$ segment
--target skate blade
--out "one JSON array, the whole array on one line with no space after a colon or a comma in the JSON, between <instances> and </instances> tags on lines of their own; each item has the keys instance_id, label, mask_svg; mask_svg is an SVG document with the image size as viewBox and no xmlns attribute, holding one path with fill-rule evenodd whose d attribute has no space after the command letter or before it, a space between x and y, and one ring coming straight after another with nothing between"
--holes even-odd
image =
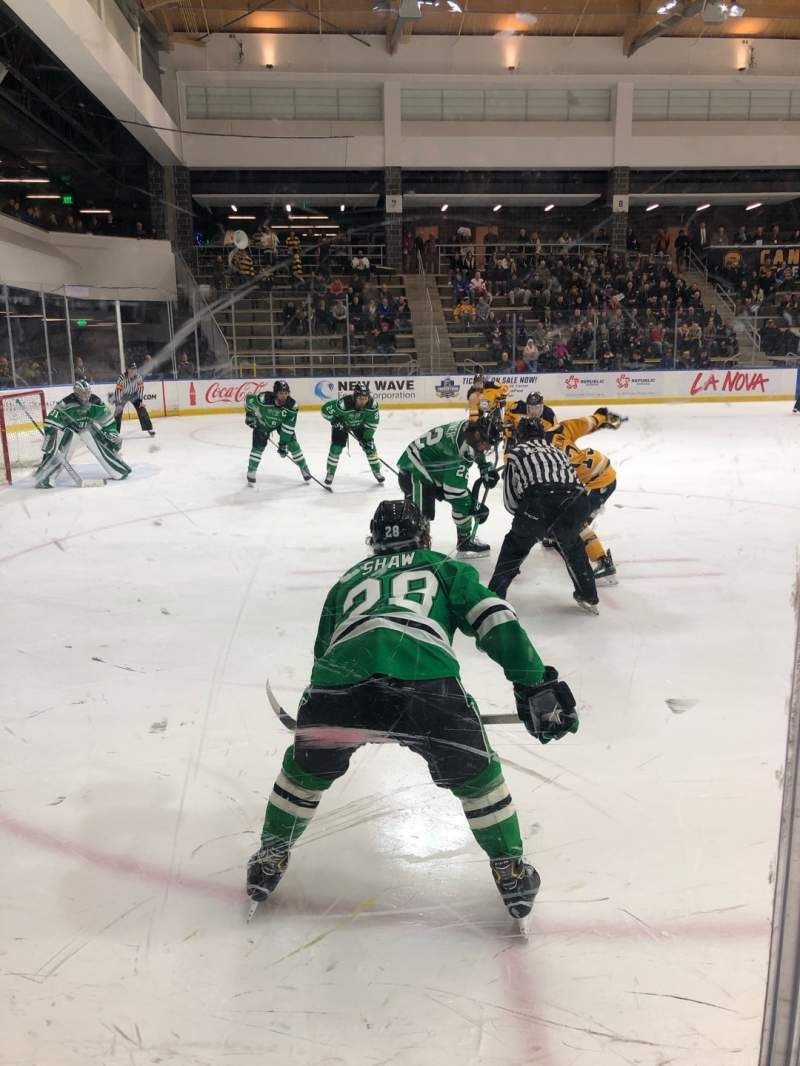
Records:
<instances>
[{"instance_id":1,"label":"skate blade","mask_svg":"<svg viewBox=\"0 0 800 1066\"><path fill-rule=\"evenodd\" d=\"M456 558L463 559L484 558L489 556L491 549L479 552L473 551L456 551Z\"/></svg>"},{"instance_id":2,"label":"skate blade","mask_svg":"<svg viewBox=\"0 0 800 1066\"><path fill-rule=\"evenodd\" d=\"M85 488L104 487L106 484L106 479L101 479L90 478L88 479L81 479L80 487Z\"/></svg>"},{"instance_id":3,"label":"skate blade","mask_svg":"<svg viewBox=\"0 0 800 1066\"><path fill-rule=\"evenodd\" d=\"M514 919L515 924L518 935L528 940L530 933L530 928L529 923L530 919L530 915L528 915L523 918Z\"/></svg>"},{"instance_id":4,"label":"skate blade","mask_svg":"<svg viewBox=\"0 0 800 1066\"><path fill-rule=\"evenodd\" d=\"M249 906L246 921L248 925L252 920L255 915L260 903L259 901L252 901Z\"/></svg>"},{"instance_id":5,"label":"skate blade","mask_svg":"<svg viewBox=\"0 0 800 1066\"><path fill-rule=\"evenodd\" d=\"M584 601L575 601L577 606L583 611L588 614L595 616L599 616L599 609L598 605L594 605Z\"/></svg>"},{"instance_id":6,"label":"skate blade","mask_svg":"<svg viewBox=\"0 0 800 1066\"><path fill-rule=\"evenodd\" d=\"M607 575L603 576L595 576L596 585L603 587L610 587L617 586L619 582L615 575Z\"/></svg>"}]
</instances>

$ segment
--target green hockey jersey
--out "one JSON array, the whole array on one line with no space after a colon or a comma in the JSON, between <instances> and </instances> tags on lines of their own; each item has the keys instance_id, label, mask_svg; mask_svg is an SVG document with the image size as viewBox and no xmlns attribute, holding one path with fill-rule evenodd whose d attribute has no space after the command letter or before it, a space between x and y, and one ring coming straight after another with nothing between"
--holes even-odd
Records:
<instances>
[{"instance_id":1,"label":"green hockey jersey","mask_svg":"<svg viewBox=\"0 0 800 1066\"><path fill-rule=\"evenodd\" d=\"M348 570L328 593L322 612L314 649L315 660L310 684L323 687L347 686L379 674L402 680L421 680L461 676L459 666L451 646L456 628L476 639L477 645L502 667L508 680L534 685L543 679L543 664L511 606L481 584L475 568L432 550L410 550L369 557Z\"/></svg>"},{"instance_id":2,"label":"green hockey jersey","mask_svg":"<svg viewBox=\"0 0 800 1066\"><path fill-rule=\"evenodd\" d=\"M379 423L380 416L378 402L371 397L366 405L360 409L356 408L354 395L348 394L341 398L328 401L321 407L321 413L326 420L332 423L341 423L348 432L355 432L365 441L369 441L373 438Z\"/></svg>"},{"instance_id":3,"label":"green hockey jersey","mask_svg":"<svg viewBox=\"0 0 800 1066\"><path fill-rule=\"evenodd\" d=\"M113 413L97 395L91 394L89 405L82 405L75 393L71 393L49 410L44 422L45 428L60 429L67 429L77 432L87 429L104 433L112 441L119 440Z\"/></svg>"},{"instance_id":4,"label":"green hockey jersey","mask_svg":"<svg viewBox=\"0 0 800 1066\"><path fill-rule=\"evenodd\" d=\"M288 445L295 440L295 430L298 412L294 399L288 397L283 405L276 404L273 391L266 390L257 394L251 394L245 397L245 420L247 425L264 433L268 433L277 430L279 434L279 446Z\"/></svg>"},{"instance_id":5,"label":"green hockey jersey","mask_svg":"<svg viewBox=\"0 0 800 1066\"><path fill-rule=\"evenodd\" d=\"M468 479L469 466L476 462L481 470L492 466L487 457L464 442L459 444L460 431L469 424L465 419L432 429L411 443L398 460L398 468L416 479L442 488L445 501L459 509L465 508L472 509L472 498L469 490Z\"/></svg>"}]
</instances>

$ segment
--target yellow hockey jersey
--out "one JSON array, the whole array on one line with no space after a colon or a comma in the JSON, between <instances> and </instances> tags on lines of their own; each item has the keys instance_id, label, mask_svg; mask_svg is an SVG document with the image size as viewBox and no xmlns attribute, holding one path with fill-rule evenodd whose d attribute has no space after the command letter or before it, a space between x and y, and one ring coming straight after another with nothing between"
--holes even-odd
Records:
<instances>
[{"instance_id":1,"label":"yellow hockey jersey","mask_svg":"<svg viewBox=\"0 0 800 1066\"><path fill-rule=\"evenodd\" d=\"M584 417L564 420L547 431L547 440L565 453L574 467L577 475L588 491L605 488L616 480L616 473L608 458L593 448L579 448L575 442L581 437L594 432L608 423L608 417L602 413Z\"/></svg>"},{"instance_id":2,"label":"yellow hockey jersey","mask_svg":"<svg viewBox=\"0 0 800 1066\"><path fill-rule=\"evenodd\" d=\"M469 421L475 421L483 415L488 415L494 410L503 407L511 390L511 386L507 384L498 384L488 379L482 385L476 384L470 387L467 396L469 412Z\"/></svg>"}]
</instances>

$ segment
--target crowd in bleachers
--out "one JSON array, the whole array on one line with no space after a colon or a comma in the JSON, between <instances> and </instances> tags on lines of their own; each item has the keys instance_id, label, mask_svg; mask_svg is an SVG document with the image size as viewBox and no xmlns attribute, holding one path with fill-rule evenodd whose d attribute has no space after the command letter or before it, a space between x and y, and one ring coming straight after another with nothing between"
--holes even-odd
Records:
<instances>
[{"instance_id":1,"label":"crowd in bleachers","mask_svg":"<svg viewBox=\"0 0 800 1066\"><path fill-rule=\"evenodd\" d=\"M48 230L79 234L133 237L144 239L152 238L153 234L145 221L138 219L129 223L117 218L111 213L83 213L73 205L63 205L57 201L32 202L24 197L13 196L3 201L0 211L23 222ZM86 211L94 210L91 205L87 205Z\"/></svg>"},{"instance_id":2,"label":"crowd in bleachers","mask_svg":"<svg viewBox=\"0 0 800 1066\"><path fill-rule=\"evenodd\" d=\"M481 333L485 340L483 355L504 371L563 371L577 364L602 369L636 369L647 364L668 367L700 367L735 360L738 349L736 337L715 306L704 307L700 290L675 273L667 256L645 257L635 252L627 255L613 253L604 248L588 248L579 253L570 253L566 244L561 251L542 252L533 245L500 247L485 256L482 269L477 268L472 249L458 249L451 257L449 276L453 319L466 333Z\"/></svg>"}]
</instances>

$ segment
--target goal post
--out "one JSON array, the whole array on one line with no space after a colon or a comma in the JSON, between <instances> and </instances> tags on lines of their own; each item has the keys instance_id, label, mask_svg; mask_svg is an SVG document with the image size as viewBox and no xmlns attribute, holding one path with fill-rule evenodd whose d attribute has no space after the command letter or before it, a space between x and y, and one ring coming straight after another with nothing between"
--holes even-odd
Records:
<instances>
[{"instance_id":1,"label":"goal post","mask_svg":"<svg viewBox=\"0 0 800 1066\"><path fill-rule=\"evenodd\" d=\"M38 427L42 427L46 413L45 395L43 389L16 391L0 391L0 447L2 451L3 476L6 483L11 483L19 471L35 468L41 460L42 436Z\"/></svg>"}]
</instances>

